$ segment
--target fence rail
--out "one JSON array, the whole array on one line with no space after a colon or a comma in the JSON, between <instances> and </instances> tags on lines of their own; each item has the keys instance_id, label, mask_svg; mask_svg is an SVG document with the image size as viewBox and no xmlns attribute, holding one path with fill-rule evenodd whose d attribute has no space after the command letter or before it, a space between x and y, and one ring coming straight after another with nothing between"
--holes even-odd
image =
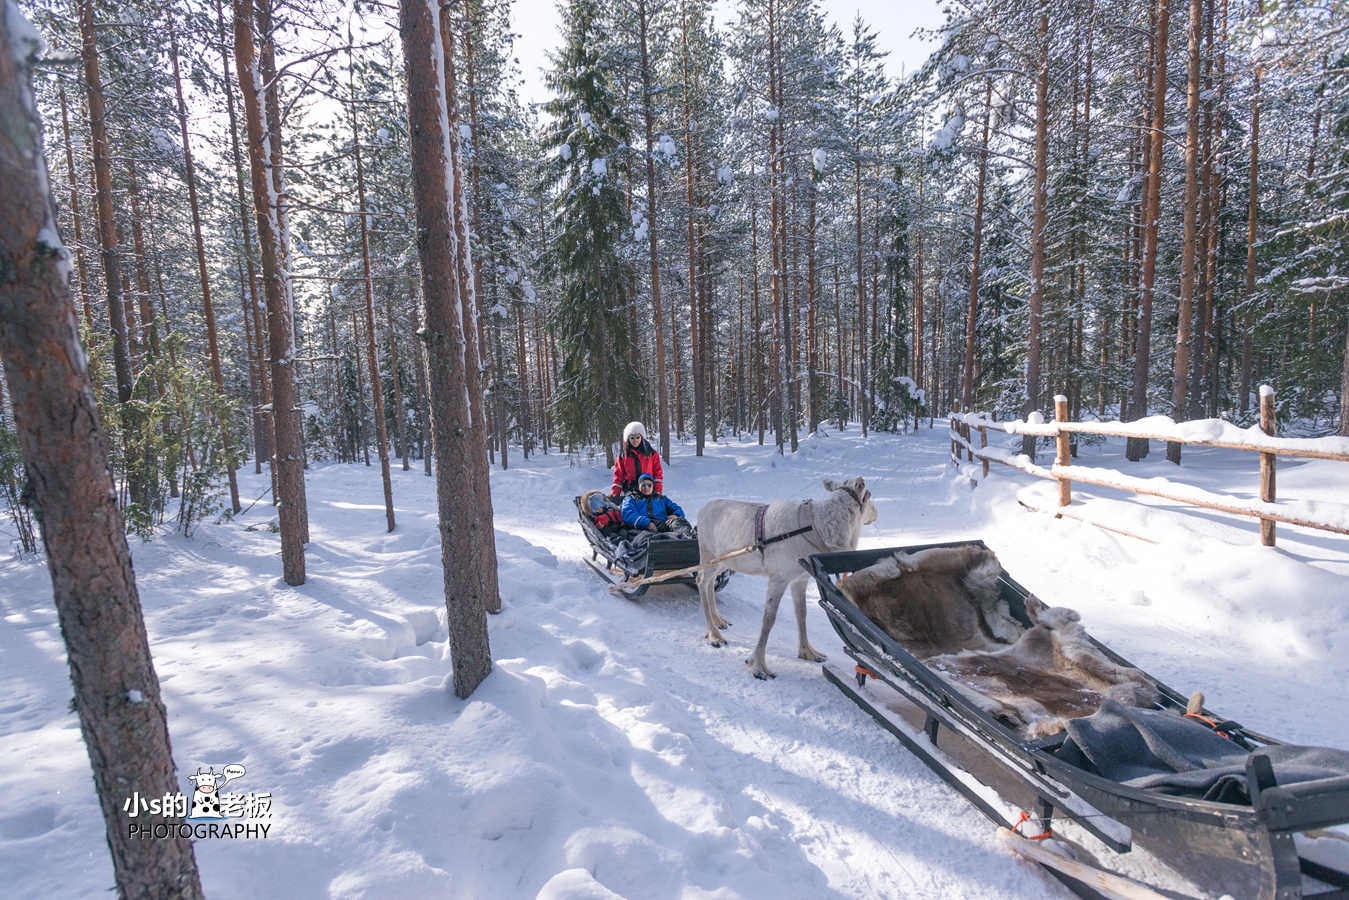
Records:
<instances>
[{"instance_id":1,"label":"fence rail","mask_svg":"<svg viewBox=\"0 0 1349 900\"><path fill-rule=\"evenodd\" d=\"M963 453L972 462L980 459L985 477L992 461L1058 483L1060 509L1071 504L1072 482L1116 489L1259 519L1262 544L1274 547L1276 522L1349 535L1349 505L1316 501L1276 502L1276 460L1278 456L1349 461L1349 440L1342 438L1275 438L1275 393L1269 386L1260 387L1260 430L1242 431L1220 419L1178 424L1156 418L1139 423L1106 422L1094 423L1068 421L1066 397L1056 396L1054 422L996 422L976 413L951 415L951 461L958 462ZM1260 500L1244 500L1159 478L1147 479L1071 463L1071 434L1118 436L1255 452L1260 456ZM1056 460L1050 469L1037 465L1027 456L988 446L987 432L991 429L1004 433L1056 438ZM973 446L973 431L978 431L980 447Z\"/></svg>"}]
</instances>

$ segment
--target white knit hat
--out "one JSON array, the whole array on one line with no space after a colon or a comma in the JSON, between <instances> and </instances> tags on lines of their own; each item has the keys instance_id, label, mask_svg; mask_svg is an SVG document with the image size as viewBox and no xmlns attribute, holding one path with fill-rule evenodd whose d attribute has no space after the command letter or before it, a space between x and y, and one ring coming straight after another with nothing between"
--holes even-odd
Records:
<instances>
[{"instance_id":1,"label":"white knit hat","mask_svg":"<svg viewBox=\"0 0 1349 900\"><path fill-rule=\"evenodd\" d=\"M625 428L623 434L623 439L625 444L633 434L639 434L644 440L648 439L646 430L642 422L638 421L631 421Z\"/></svg>"}]
</instances>

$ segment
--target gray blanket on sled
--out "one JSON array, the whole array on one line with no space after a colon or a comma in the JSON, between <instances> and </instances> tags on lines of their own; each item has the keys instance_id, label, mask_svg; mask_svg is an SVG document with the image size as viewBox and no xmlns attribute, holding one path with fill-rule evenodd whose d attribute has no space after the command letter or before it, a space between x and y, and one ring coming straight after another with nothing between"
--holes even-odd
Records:
<instances>
[{"instance_id":1,"label":"gray blanket on sled","mask_svg":"<svg viewBox=\"0 0 1349 900\"><path fill-rule=\"evenodd\" d=\"M1068 738L1056 756L1088 771L1130 786L1154 789L1168 794L1194 797L1217 802L1250 805L1246 776L1247 750L1201 724L1173 712L1130 708L1106 698L1095 715L1067 720L1066 727ZM1279 786L1349 774L1349 752L1327 748L1284 745L1274 745L1257 751L1268 755Z\"/></svg>"}]
</instances>

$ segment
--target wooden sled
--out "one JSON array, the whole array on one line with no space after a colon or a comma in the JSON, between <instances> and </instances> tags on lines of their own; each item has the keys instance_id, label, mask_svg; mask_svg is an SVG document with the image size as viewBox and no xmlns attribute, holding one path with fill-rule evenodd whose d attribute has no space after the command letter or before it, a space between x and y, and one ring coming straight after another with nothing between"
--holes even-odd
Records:
<instances>
[{"instance_id":1,"label":"wooden sled","mask_svg":"<svg viewBox=\"0 0 1349 900\"><path fill-rule=\"evenodd\" d=\"M992 717L881 630L835 587L835 577L866 568L895 553L971 543L959 542L815 555L801 562L817 581L822 605L856 665L852 673L825 666L824 676L997 825L1012 832L1018 824L1009 819L1009 810L1030 810L1029 832L1051 832L1055 821L1069 820L1078 860L1048 866L1051 873L1081 897L1166 897L1172 900L1215 900L1226 895L1236 900L1349 900L1349 873L1302 855L1295 834L1304 848L1332 840L1315 835L1318 830L1349 822L1349 776L1279 786L1274 781L1268 758L1258 751L1281 742L1244 728L1206 709L1201 711L1246 751L1250 805L1212 802L1111 781L1064 762L1054 754L1064 745L1064 733L1029 741ZM1029 628L1024 602L1030 594L1003 570L998 587L1016 619ZM1136 845L1165 869L1151 885L1138 876L1140 861L1125 857ZM1161 697L1160 708L1184 713L1188 697L1151 678ZM1015 833L1003 841L1020 853L1028 842ZM1119 665L1131 664L1093 639L1094 646ZM1048 849L1022 854L1046 864Z\"/></svg>"},{"instance_id":2,"label":"wooden sled","mask_svg":"<svg viewBox=\"0 0 1349 900\"><path fill-rule=\"evenodd\" d=\"M664 573L698 566L700 561L696 531L693 539L653 541L648 544L645 565L637 566L621 555L617 542L599 532L585 509L581 497L577 496L574 500L582 530L591 548L591 556L586 562L596 573L629 600L636 600L645 594L652 584L645 580ZM694 573L661 580L660 584L681 584L697 588L697 577ZM730 571L719 574L715 586L717 592L723 588L731 575Z\"/></svg>"}]
</instances>

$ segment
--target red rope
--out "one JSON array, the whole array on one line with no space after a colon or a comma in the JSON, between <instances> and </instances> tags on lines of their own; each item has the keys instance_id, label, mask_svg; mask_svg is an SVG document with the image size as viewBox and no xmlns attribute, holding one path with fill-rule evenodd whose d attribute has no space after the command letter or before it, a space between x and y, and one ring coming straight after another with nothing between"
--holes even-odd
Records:
<instances>
[{"instance_id":1,"label":"red rope","mask_svg":"<svg viewBox=\"0 0 1349 900\"><path fill-rule=\"evenodd\" d=\"M1182 717L1198 720L1206 724L1218 734L1226 738L1231 739L1231 735L1218 729L1219 721L1200 714L1193 714L1187 713Z\"/></svg>"},{"instance_id":2,"label":"red rope","mask_svg":"<svg viewBox=\"0 0 1349 900\"><path fill-rule=\"evenodd\" d=\"M879 678L875 674L866 668L860 665L855 665L855 673L866 675L875 678Z\"/></svg>"},{"instance_id":3,"label":"red rope","mask_svg":"<svg viewBox=\"0 0 1349 900\"><path fill-rule=\"evenodd\" d=\"M1013 827L1013 832L1028 840L1038 841L1046 839L1053 836L1052 828L1047 828L1043 833L1036 835L1027 835L1022 833L1021 829L1023 824L1029 820L1031 816L1028 812L1022 811L1017 822Z\"/></svg>"}]
</instances>

